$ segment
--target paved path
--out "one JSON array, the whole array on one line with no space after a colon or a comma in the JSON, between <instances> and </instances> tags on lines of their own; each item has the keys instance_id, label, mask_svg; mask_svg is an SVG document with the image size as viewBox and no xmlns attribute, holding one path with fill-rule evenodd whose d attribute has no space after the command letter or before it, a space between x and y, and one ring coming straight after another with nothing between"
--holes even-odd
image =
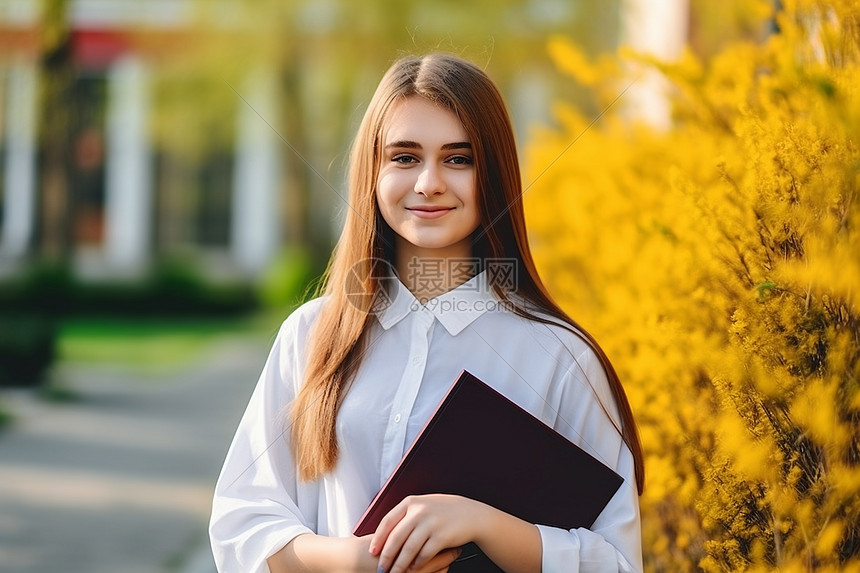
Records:
<instances>
[{"instance_id":1,"label":"paved path","mask_svg":"<svg viewBox=\"0 0 860 573\"><path fill-rule=\"evenodd\" d=\"M14 427L0 432L0 570L6 573L208 573L214 572L206 534L212 488L232 434L262 366L268 348L259 338L219 341L203 361L179 372L157 375L104 367L63 366L56 373L74 389L79 399L65 404L48 404L22 392L3 394L16 416Z\"/></svg>"}]
</instances>

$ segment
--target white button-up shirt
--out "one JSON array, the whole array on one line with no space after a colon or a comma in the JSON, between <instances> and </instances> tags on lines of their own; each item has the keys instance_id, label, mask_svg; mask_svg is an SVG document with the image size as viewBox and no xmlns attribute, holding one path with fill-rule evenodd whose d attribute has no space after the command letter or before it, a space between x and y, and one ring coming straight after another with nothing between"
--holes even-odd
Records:
<instances>
[{"instance_id":1,"label":"white button-up shirt","mask_svg":"<svg viewBox=\"0 0 860 573\"><path fill-rule=\"evenodd\" d=\"M550 326L515 315L492 294L484 272L422 306L398 279L392 281L390 304L373 320L362 362L336 417L340 459L331 472L309 483L297 480L289 439L289 421L285 416L304 378L309 332L326 298L313 299L292 313L282 325L232 443L216 487L209 533L216 562L221 573L267 573L266 559L298 535L311 532L331 536L348 536L462 369L468 370L619 473L625 481L591 528L568 530L538 525L542 543L543 572L578 572L642 571L639 507L632 456L615 427L621 424L604 372L592 350L578 337L562 327Z\"/></svg>"}]
</instances>

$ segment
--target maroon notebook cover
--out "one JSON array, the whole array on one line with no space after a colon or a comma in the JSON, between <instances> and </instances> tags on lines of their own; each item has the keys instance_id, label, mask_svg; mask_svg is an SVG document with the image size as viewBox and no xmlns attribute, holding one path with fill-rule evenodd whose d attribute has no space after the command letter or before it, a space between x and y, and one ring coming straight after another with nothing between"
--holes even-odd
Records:
<instances>
[{"instance_id":1,"label":"maroon notebook cover","mask_svg":"<svg viewBox=\"0 0 860 573\"><path fill-rule=\"evenodd\" d=\"M431 493L457 494L483 502L532 523L571 529L591 526L624 480L614 471L464 369L354 529L357 536L373 533L384 516L406 496Z\"/></svg>"}]
</instances>

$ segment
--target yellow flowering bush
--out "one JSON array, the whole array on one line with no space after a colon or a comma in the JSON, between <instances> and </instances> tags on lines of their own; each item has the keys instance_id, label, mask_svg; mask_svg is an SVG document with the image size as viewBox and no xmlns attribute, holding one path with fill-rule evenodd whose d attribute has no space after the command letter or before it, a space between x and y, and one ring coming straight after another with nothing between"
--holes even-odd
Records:
<instances>
[{"instance_id":1,"label":"yellow flowering bush","mask_svg":"<svg viewBox=\"0 0 860 573\"><path fill-rule=\"evenodd\" d=\"M527 149L525 203L537 264L558 301L598 337L619 370L638 420L646 455L647 486L642 498L644 555L649 571L860 571L860 127L860 7L856 1L786 1L776 18L779 30L760 42L735 42L704 62L689 53L672 65L636 60L656 67L672 81L673 127L665 133L625 119L624 98L588 130L591 118L562 103L555 109L560 127L536 132ZM616 78L632 68L608 57L591 63L569 42L554 38L549 50L562 72L593 88L601 106L607 106L626 84Z\"/></svg>"}]
</instances>

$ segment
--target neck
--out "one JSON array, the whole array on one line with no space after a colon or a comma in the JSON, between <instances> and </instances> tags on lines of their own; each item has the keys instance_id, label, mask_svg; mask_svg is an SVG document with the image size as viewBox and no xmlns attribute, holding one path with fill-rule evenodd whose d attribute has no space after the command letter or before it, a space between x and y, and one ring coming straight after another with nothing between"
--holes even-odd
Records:
<instances>
[{"instance_id":1,"label":"neck","mask_svg":"<svg viewBox=\"0 0 860 573\"><path fill-rule=\"evenodd\" d=\"M401 281L419 301L423 303L455 288L477 274L477 261L470 258L472 254L470 243L466 241L463 245L457 244L445 249L424 249L409 245L398 244L395 259L395 267Z\"/></svg>"}]
</instances>

